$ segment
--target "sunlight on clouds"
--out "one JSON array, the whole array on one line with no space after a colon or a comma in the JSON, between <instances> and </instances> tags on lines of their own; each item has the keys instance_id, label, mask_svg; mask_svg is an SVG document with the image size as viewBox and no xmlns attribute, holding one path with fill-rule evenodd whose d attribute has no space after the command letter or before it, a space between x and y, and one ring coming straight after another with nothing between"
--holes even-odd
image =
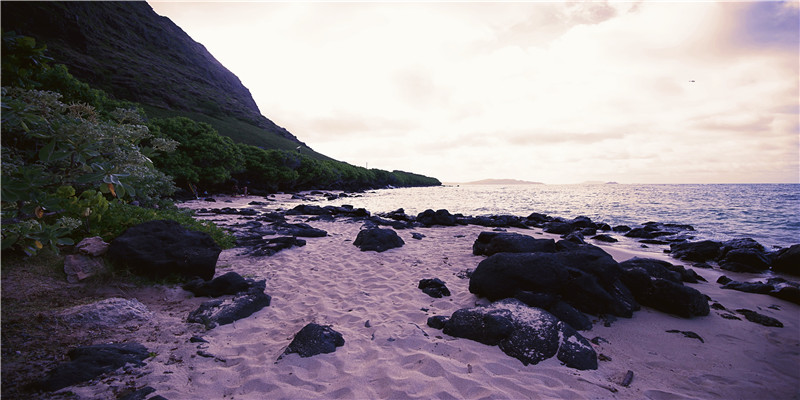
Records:
<instances>
[{"instance_id":1,"label":"sunlight on clouds","mask_svg":"<svg viewBox=\"0 0 800 400\"><path fill-rule=\"evenodd\" d=\"M250 90L263 113L323 154L357 165L415 171L449 181L467 181L485 178L511 178L557 183L605 180L628 182L798 182L799 155L797 2L763 4L702 2L682 3L615 2L531 3L207 3L189 4L151 3L156 11L171 18L239 77Z\"/></svg>"}]
</instances>

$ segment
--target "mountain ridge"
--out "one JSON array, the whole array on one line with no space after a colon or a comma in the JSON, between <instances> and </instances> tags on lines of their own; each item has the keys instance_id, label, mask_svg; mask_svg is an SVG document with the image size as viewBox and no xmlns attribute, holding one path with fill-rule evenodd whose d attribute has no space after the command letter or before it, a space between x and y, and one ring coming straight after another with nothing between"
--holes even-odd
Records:
<instances>
[{"instance_id":1,"label":"mountain ridge","mask_svg":"<svg viewBox=\"0 0 800 400\"><path fill-rule=\"evenodd\" d=\"M159 15L145 2L2 2L2 30L30 36L47 45L49 55L69 68L70 74L118 99L132 101L163 110L166 114L183 115L189 113L202 114L219 119L233 118L264 130L265 135L271 135L308 147L285 128L279 126L262 114L248 90L236 76L211 55L203 45L195 41L170 19ZM272 147L271 142L266 137L261 147ZM231 136L229 132L219 130L221 134Z\"/></svg>"}]
</instances>

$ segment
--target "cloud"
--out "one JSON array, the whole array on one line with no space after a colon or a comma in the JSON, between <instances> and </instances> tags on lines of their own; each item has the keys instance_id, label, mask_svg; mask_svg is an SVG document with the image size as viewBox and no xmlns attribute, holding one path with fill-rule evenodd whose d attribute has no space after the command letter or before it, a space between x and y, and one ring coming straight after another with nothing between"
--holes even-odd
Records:
<instances>
[{"instance_id":1,"label":"cloud","mask_svg":"<svg viewBox=\"0 0 800 400\"><path fill-rule=\"evenodd\" d=\"M322 153L356 165L421 172L448 181L468 181L491 177L562 183L596 180L627 182L798 182L800 124L797 3L647 2L584 2L576 3L526 2L512 3L269 3L162 5L176 22L242 79L265 114Z\"/></svg>"}]
</instances>

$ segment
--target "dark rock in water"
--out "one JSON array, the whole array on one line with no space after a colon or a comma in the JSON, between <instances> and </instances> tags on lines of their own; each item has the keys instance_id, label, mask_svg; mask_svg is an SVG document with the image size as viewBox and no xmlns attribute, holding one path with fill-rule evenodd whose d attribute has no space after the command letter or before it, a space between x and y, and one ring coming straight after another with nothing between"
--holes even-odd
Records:
<instances>
[{"instance_id":1,"label":"dark rock in water","mask_svg":"<svg viewBox=\"0 0 800 400\"><path fill-rule=\"evenodd\" d=\"M697 262L699 263L694 263L693 262L692 267L696 268L707 269L713 269L713 267L707 263L703 262Z\"/></svg>"},{"instance_id":2,"label":"dark rock in water","mask_svg":"<svg viewBox=\"0 0 800 400\"><path fill-rule=\"evenodd\" d=\"M613 243L618 242L618 240L611 236L607 234L602 234L591 237L592 240L595 240L608 243Z\"/></svg>"},{"instance_id":3,"label":"dark rock in water","mask_svg":"<svg viewBox=\"0 0 800 400\"><path fill-rule=\"evenodd\" d=\"M732 279L728 277L723 275L724 276L720 276L717 280L716 283L724 285L728 283L733 281Z\"/></svg>"},{"instance_id":4,"label":"dark rock in water","mask_svg":"<svg viewBox=\"0 0 800 400\"><path fill-rule=\"evenodd\" d=\"M46 391L55 391L75 384L93 379L105 373L113 371L129 364L137 366L144 366L143 360L149 357L149 352L143 345L136 343L122 343L118 344L104 344L79 347L71 350L67 354L71 361L59 365L49 372L46 378L37 385Z\"/></svg>"},{"instance_id":5,"label":"dark rock in water","mask_svg":"<svg viewBox=\"0 0 800 400\"><path fill-rule=\"evenodd\" d=\"M235 272L229 272L210 281L195 280L183 285L184 289L191 292L196 296L219 297L225 295L233 295L241 292L245 292L254 287L258 287L263 291L265 287L265 280L257 282L251 279L246 279Z\"/></svg>"},{"instance_id":6,"label":"dark rock in water","mask_svg":"<svg viewBox=\"0 0 800 400\"><path fill-rule=\"evenodd\" d=\"M394 230L390 229L372 228L364 229L359 232L353 244L361 249L361 251L371 251L382 252L394 248L403 246L405 243L397 234Z\"/></svg>"},{"instance_id":7,"label":"dark rock in water","mask_svg":"<svg viewBox=\"0 0 800 400\"><path fill-rule=\"evenodd\" d=\"M473 255L485 255L489 256L500 252L519 253L543 252L552 253L557 252L554 239L537 239L530 236L514 233L492 232L481 232L473 245Z\"/></svg>"},{"instance_id":8,"label":"dark rock in water","mask_svg":"<svg viewBox=\"0 0 800 400\"><path fill-rule=\"evenodd\" d=\"M252 249L247 252L247 254L257 257L267 256L271 256L282 250L297 246L298 247L306 246L306 241L302 239L298 239L295 237L277 237L274 238L263 240L261 244L255 245Z\"/></svg>"},{"instance_id":9,"label":"dark rock in water","mask_svg":"<svg viewBox=\"0 0 800 400\"><path fill-rule=\"evenodd\" d=\"M627 232L624 236L634 238L648 239L652 239L658 237L659 235L647 229L643 228L634 228Z\"/></svg>"},{"instance_id":10,"label":"dark rock in water","mask_svg":"<svg viewBox=\"0 0 800 400\"><path fill-rule=\"evenodd\" d=\"M769 268L769 261L765 253L761 250L754 248L749 248L737 248L727 251L723 257L719 262L720 268L736 272L760 272Z\"/></svg>"},{"instance_id":11,"label":"dark rock in water","mask_svg":"<svg viewBox=\"0 0 800 400\"><path fill-rule=\"evenodd\" d=\"M748 293L766 294L777 298L791 302L795 304L800 304L800 283L786 281L785 279L779 278L769 278L766 283L762 282L745 282L733 281L728 278L723 276L717 282L723 284L722 288L740 291Z\"/></svg>"},{"instance_id":12,"label":"dark rock in water","mask_svg":"<svg viewBox=\"0 0 800 400\"><path fill-rule=\"evenodd\" d=\"M570 233L576 230L577 228L573 226L569 223L561 221L552 221L544 224L543 226L543 230L548 233L563 235Z\"/></svg>"},{"instance_id":13,"label":"dark rock in water","mask_svg":"<svg viewBox=\"0 0 800 400\"><path fill-rule=\"evenodd\" d=\"M187 321L191 323L199 323L204 325L206 329L211 329L219 325L224 325L229 324L237 320L247 317L269 305L271 301L271 297L265 293L263 287L254 287L247 292L238 294L230 299L218 299L207 301L201 304L199 308L189 314Z\"/></svg>"},{"instance_id":14,"label":"dark rock in water","mask_svg":"<svg viewBox=\"0 0 800 400\"><path fill-rule=\"evenodd\" d=\"M734 250L749 249L756 250L759 252L764 252L765 250L763 246L752 238L739 238L722 242L722 247L720 255L720 258L724 258L728 252Z\"/></svg>"},{"instance_id":15,"label":"dark rock in water","mask_svg":"<svg viewBox=\"0 0 800 400\"><path fill-rule=\"evenodd\" d=\"M752 322L771 327L782 327L784 326L780 321L776 319L759 313L751 310L743 309L737 309L736 311L745 316L747 320Z\"/></svg>"},{"instance_id":16,"label":"dark rock in water","mask_svg":"<svg viewBox=\"0 0 800 400\"><path fill-rule=\"evenodd\" d=\"M643 305L651 307L660 311L688 318L695 316L704 316L709 314L709 306L705 295L695 289L683 285L679 282L661 278L653 278L642 268L631 268L625 270L621 278L622 282L629 288L638 302Z\"/></svg>"},{"instance_id":17,"label":"dark rock in water","mask_svg":"<svg viewBox=\"0 0 800 400\"><path fill-rule=\"evenodd\" d=\"M457 310L444 325L443 332L452 336L466 338L490 345L498 345L503 352L519 360L525 365L534 364L555 356L569 367L583 370L597 368L597 356L589 341L545 310L528 307L516 299L507 299L488 306Z\"/></svg>"},{"instance_id":18,"label":"dark rock in water","mask_svg":"<svg viewBox=\"0 0 800 400\"><path fill-rule=\"evenodd\" d=\"M409 222L413 222L415 219L409 215L405 214L405 210L402 208L397 209L397 210L380 215L393 220Z\"/></svg>"},{"instance_id":19,"label":"dark rock in water","mask_svg":"<svg viewBox=\"0 0 800 400\"><path fill-rule=\"evenodd\" d=\"M620 225L612 228L613 231L616 232L627 232L631 230L631 229L629 226L625 225Z\"/></svg>"},{"instance_id":20,"label":"dark rock in water","mask_svg":"<svg viewBox=\"0 0 800 400\"><path fill-rule=\"evenodd\" d=\"M676 243L670 245L671 255L676 258L696 262L703 262L717 259L722 251L723 244L719 242L708 240L695 242Z\"/></svg>"},{"instance_id":21,"label":"dark rock in water","mask_svg":"<svg viewBox=\"0 0 800 400\"><path fill-rule=\"evenodd\" d=\"M160 278L172 275L188 278L199 277L205 280L209 280L214 276L216 265L221 249L209 235L203 232L189 231L182 227L178 222L170 220L153 220L129 228L111 242L107 255L108 259L114 264L127 267L134 273L153 278Z\"/></svg>"},{"instance_id":22,"label":"dark rock in water","mask_svg":"<svg viewBox=\"0 0 800 400\"><path fill-rule=\"evenodd\" d=\"M638 306L629 291L618 280L622 270L613 258L601 249L591 245L576 245L576 248L555 253L497 253L481 262L471 276L469 289L471 293L493 300L516 297L521 292L529 292L558 294L568 303L579 310L592 314L611 314L629 317Z\"/></svg>"},{"instance_id":23,"label":"dark rock in water","mask_svg":"<svg viewBox=\"0 0 800 400\"><path fill-rule=\"evenodd\" d=\"M510 215L492 215L490 216L485 216L469 217L461 219L460 222L464 224L477 225L479 226L501 228L514 227L529 229L521 217Z\"/></svg>"},{"instance_id":24,"label":"dark rock in water","mask_svg":"<svg viewBox=\"0 0 800 400\"><path fill-rule=\"evenodd\" d=\"M572 232L564 236L564 240L575 243L580 245L586 243L584 240L584 235L580 232Z\"/></svg>"},{"instance_id":25,"label":"dark rock in water","mask_svg":"<svg viewBox=\"0 0 800 400\"><path fill-rule=\"evenodd\" d=\"M553 220L553 218L544 214L534 212L529 215L526 219L526 224L533 226L541 226L545 223Z\"/></svg>"},{"instance_id":26,"label":"dark rock in water","mask_svg":"<svg viewBox=\"0 0 800 400\"><path fill-rule=\"evenodd\" d=\"M775 256L771 266L774 271L800 276L800 244L796 244L788 248L779 250Z\"/></svg>"},{"instance_id":27,"label":"dark rock in water","mask_svg":"<svg viewBox=\"0 0 800 400\"><path fill-rule=\"evenodd\" d=\"M435 211L428 209L417 215L416 221L423 225L428 226L438 225L449 226L456 226L456 217L449 213L449 211L442 209Z\"/></svg>"},{"instance_id":28,"label":"dark rock in water","mask_svg":"<svg viewBox=\"0 0 800 400\"><path fill-rule=\"evenodd\" d=\"M305 358L324 353L330 353L335 352L336 348L344 345L345 341L342 335L328 326L324 326L313 323L310 323L305 326L295 335L293 340L279 359L286 355L295 353Z\"/></svg>"},{"instance_id":29,"label":"dark rock in water","mask_svg":"<svg viewBox=\"0 0 800 400\"><path fill-rule=\"evenodd\" d=\"M424 235L416 232L412 232L412 234L411 234L413 239L420 240L424 238L426 236Z\"/></svg>"},{"instance_id":30,"label":"dark rock in water","mask_svg":"<svg viewBox=\"0 0 800 400\"><path fill-rule=\"evenodd\" d=\"M408 229L413 227L415 225L411 222L398 220L394 220L382 218L377 216L373 216L369 218L370 222L374 223L376 227L380 225L386 226L390 226L395 229Z\"/></svg>"},{"instance_id":31,"label":"dark rock in water","mask_svg":"<svg viewBox=\"0 0 800 400\"><path fill-rule=\"evenodd\" d=\"M432 316L427 319L427 325L432 328L440 330L442 330L449 319L448 317L444 316Z\"/></svg>"},{"instance_id":32,"label":"dark rock in water","mask_svg":"<svg viewBox=\"0 0 800 400\"><path fill-rule=\"evenodd\" d=\"M432 297L436 298L440 298L444 296L450 296L450 292L443 281L437 278L431 279L424 279L420 280L418 287L420 289L425 293Z\"/></svg>"}]
</instances>

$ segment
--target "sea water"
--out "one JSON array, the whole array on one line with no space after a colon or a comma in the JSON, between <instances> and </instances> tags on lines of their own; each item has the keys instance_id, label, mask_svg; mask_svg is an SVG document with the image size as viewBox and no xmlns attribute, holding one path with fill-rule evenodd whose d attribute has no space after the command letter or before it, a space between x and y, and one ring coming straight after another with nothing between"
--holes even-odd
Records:
<instances>
[{"instance_id":1,"label":"sea water","mask_svg":"<svg viewBox=\"0 0 800 400\"><path fill-rule=\"evenodd\" d=\"M393 189L370 191L358 197L341 198L329 203L333 205L351 205L365 208L374 214L403 208L411 216L428 209L446 209L451 212L474 216L496 214L527 216L534 212L570 219L579 216L586 216L597 222L635 227L649 221L693 225L696 239L726 240L745 237L752 238L767 247L787 247L800 242L800 184L682 184L678 185L601 184L591 185L449 185L434 187Z\"/></svg>"}]
</instances>

